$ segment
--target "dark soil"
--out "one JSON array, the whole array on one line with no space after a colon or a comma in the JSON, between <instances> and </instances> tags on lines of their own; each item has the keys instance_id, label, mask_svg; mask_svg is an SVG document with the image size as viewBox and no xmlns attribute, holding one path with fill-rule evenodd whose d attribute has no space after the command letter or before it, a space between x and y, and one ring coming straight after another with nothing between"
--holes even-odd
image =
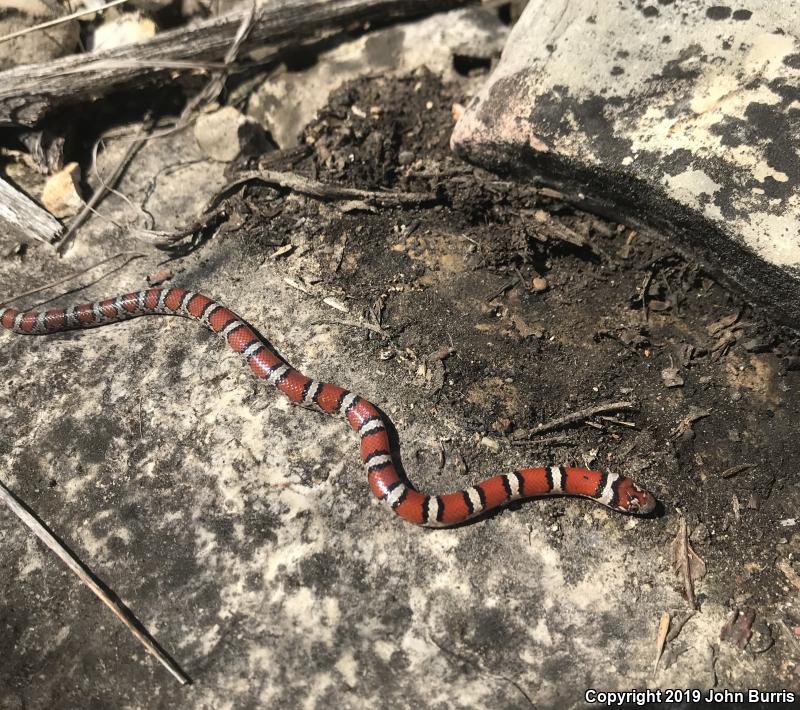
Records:
<instances>
[{"instance_id":1,"label":"dark soil","mask_svg":"<svg viewBox=\"0 0 800 710\"><path fill-rule=\"evenodd\" d=\"M270 154L270 167L290 169L327 182L369 189L429 192L439 198L429 207L344 212L319 233L314 249L322 266L318 278L339 290L391 336L386 341L357 331L352 338L371 338L374 354L406 358L411 373L442 347L452 347L453 355L434 362L429 391L407 388L426 417L447 406L474 426L453 444L473 474L487 470L489 458L477 442L484 437L522 444L532 426L603 402L634 400L637 411L601 417L556 433L557 442L519 447L519 464L548 460L622 470L659 496L665 517L685 516L694 548L707 564L704 592L732 608L753 607L764 634L780 635L763 621L783 618L791 629L800 619L785 616L786 580L773 564L779 555L799 551L800 493L795 432L800 407L797 334L774 323L724 288L699 264L655 235L643 234L574 209L550 191L515 184L455 160L448 149L452 105L464 99L427 72L397 80L377 78L354 83L335 93L327 109L304 132L306 155L294 150L284 162ZM298 217L314 220L318 208L315 202L285 204L273 189L247 188L246 202L261 207L239 235L250 254L263 253L266 230L258 214L286 207L268 226L270 243L289 243ZM664 517L644 530L648 545L668 544ZM568 501L542 508L542 514L558 517ZM546 289L534 290L533 279L546 279Z\"/></svg>"}]
</instances>

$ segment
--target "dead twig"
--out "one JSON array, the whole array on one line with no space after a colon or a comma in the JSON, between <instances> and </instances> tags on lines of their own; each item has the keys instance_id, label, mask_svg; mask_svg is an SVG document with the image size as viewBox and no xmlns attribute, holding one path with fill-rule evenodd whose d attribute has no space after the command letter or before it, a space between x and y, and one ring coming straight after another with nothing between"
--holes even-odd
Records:
<instances>
[{"instance_id":1,"label":"dead twig","mask_svg":"<svg viewBox=\"0 0 800 710\"><path fill-rule=\"evenodd\" d=\"M718 680L716 671L717 651L717 647L709 642L707 642L706 658L711 678L710 687L716 687Z\"/></svg>"},{"instance_id":2,"label":"dead twig","mask_svg":"<svg viewBox=\"0 0 800 710\"><path fill-rule=\"evenodd\" d=\"M568 443L575 440L576 435L572 434L560 434L554 436L539 438L540 439L512 438L510 441L511 445L516 446L529 446Z\"/></svg>"},{"instance_id":3,"label":"dead twig","mask_svg":"<svg viewBox=\"0 0 800 710\"><path fill-rule=\"evenodd\" d=\"M348 239L348 234L346 231L338 241L332 259L332 272L338 272L343 261Z\"/></svg>"},{"instance_id":4,"label":"dead twig","mask_svg":"<svg viewBox=\"0 0 800 710\"><path fill-rule=\"evenodd\" d=\"M141 87L152 83L179 82L183 77L174 75L175 69L152 69L160 61L219 61L229 50L246 11L239 10L159 33L151 39L106 50L69 56L43 63L16 67L0 73L0 125L34 126L58 108L98 99L121 88ZM242 46L245 52L258 47L260 63L272 61L287 51L343 33L345 29L428 14L471 4L474 0L283 0L262 4L258 9L253 29ZM108 66L117 60L143 60L143 64L132 68Z\"/></svg>"},{"instance_id":5,"label":"dead twig","mask_svg":"<svg viewBox=\"0 0 800 710\"><path fill-rule=\"evenodd\" d=\"M139 59L121 59L108 59L93 65L92 70L105 69L147 69L162 70L171 69L178 70L211 71L227 70L231 71L238 68L237 65L220 62L193 60L172 60L167 58L155 60ZM61 76L81 73L90 70L85 67L64 71Z\"/></svg>"},{"instance_id":6,"label":"dead twig","mask_svg":"<svg viewBox=\"0 0 800 710\"><path fill-rule=\"evenodd\" d=\"M281 246L274 251L269 257L272 260L277 260L284 256L289 254L295 249L295 245L291 243L288 243Z\"/></svg>"},{"instance_id":7,"label":"dead twig","mask_svg":"<svg viewBox=\"0 0 800 710\"><path fill-rule=\"evenodd\" d=\"M648 317L647 292L653 276L653 271L652 268L646 274L641 288L642 310L643 321L647 323Z\"/></svg>"},{"instance_id":8,"label":"dead twig","mask_svg":"<svg viewBox=\"0 0 800 710\"><path fill-rule=\"evenodd\" d=\"M189 224L171 231L134 228L128 230L132 237L139 240L153 245L157 247L167 247L195 234L206 226L215 217L223 211L221 209L203 215Z\"/></svg>"},{"instance_id":9,"label":"dead twig","mask_svg":"<svg viewBox=\"0 0 800 710\"><path fill-rule=\"evenodd\" d=\"M723 478L730 478L742 472L756 468L756 465L752 464L741 464L727 469L719 475Z\"/></svg>"},{"instance_id":10,"label":"dead twig","mask_svg":"<svg viewBox=\"0 0 800 710\"><path fill-rule=\"evenodd\" d=\"M13 238L23 240L35 239L50 246L57 241L62 232L62 225L55 217L29 197L0 177L0 224L6 233L10 232Z\"/></svg>"},{"instance_id":11,"label":"dead twig","mask_svg":"<svg viewBox=\"0 0 800 710\"><path fill-rule=\"evenodd\" d=\"M590 418L596 415L611 412L626 410L636 410L637 406L633 402L627 401L620 401L601 404L586 408L552 420L546 423L540 424L526 432L528 437L570 425Z\"/></svg>"},{"instance_id":12,"label":"dead twig","mask_svg":"<svg viewBox=\"0 0 800 710\"><path fill-rule=\"evenodd\" d=\"M204 107L216 99L223 90L227 76L227 71L223 70L215 73L203 89L189 101L182 112L176 130L190 122L193 114L200 113ZM254 26L257 8L255 0L253 0L250 9L243 17L232 42L224 58L225 69L233 65L243 44L250 34Z\"/></svg>"},{"instance_id":13,"label":"dead twig","mask_svg":"<svg viewBox=\"0 0 800 710\"><path fill-rule=\"evenodd\" d=\"M605 416L600 416L599 419L614 424L630 428L637 428L636 423L623 420L621 420L615 417Z\"/></svg>"},{"instance_id":14,"label":"dead twig","mask_svg":"<svg viewBox=\"0 0 800 710\"><path fill-rule=\"evenodd\" d=\"M319 182L295 173L266 170L260 170L243 174L234 181L223 188L221 192L225 193L251 181L258 181L274 187L278 187L322 200L360 200L368 204L376 204L382 206L421 205L436 201L434 196L427 193L391 192L370 191Z\"/></svg>"},{"instance_id":15,"label":"dead twig","mask_svg":"<svg viewBox=\"0 0 800 710\"><path fill-rule=\"evenodd\" d=\"M182 684L190 683L189 679L174 662L155 643L128 609L97 582L88 568L51 533L10 491L4 484L0 482L0 498L41 541L57 555L66 565L114 614L128 629L135 638Z\"/></svg>"},{"instance_id":16,"label":"dead twig","mask_svg":"<svg viewBox=\"0 0 800 710\"><path fill-rule=\"evenodd\" d=\"M485 299L487 303L499 297L509 290L517 285L522 279L518 278L508 282L499 289L491 294L490 296Z\"/></svg>"}]
</instances>

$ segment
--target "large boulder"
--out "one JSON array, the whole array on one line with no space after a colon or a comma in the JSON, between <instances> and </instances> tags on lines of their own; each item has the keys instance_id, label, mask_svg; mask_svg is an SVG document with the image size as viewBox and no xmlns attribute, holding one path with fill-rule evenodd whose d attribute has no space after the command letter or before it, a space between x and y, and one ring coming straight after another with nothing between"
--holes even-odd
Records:
<instances>
[{"instance_id":1,"label":"large boulder","mask_svg":"<svg viewBox=\"0 0 800 710\"><path fill-rule=\"evenodd\" d=\"M771 3L766 0L749 0L746 5L714 6L696 0L598 4L592 0L531 0L511 34L498 67L457 123L450 143L459 156L493 170L539 180L564 192L581 205L625 221L650 225L681 243L699 248L700 257L757 301L769 304L793 324L800 324L800 239L798 232L800 201L800 2Z\"/></svg>"}]
</instances>

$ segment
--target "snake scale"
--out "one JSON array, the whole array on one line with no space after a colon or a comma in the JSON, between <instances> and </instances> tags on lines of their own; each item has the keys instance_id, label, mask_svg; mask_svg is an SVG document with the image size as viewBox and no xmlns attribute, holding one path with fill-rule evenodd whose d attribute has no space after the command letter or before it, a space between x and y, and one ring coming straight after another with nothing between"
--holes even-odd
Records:
<instances>
[{"instance_id":1,"label":"snake scale","mask_svg":"<svg viewBox=\"0 0 800 710\"><path fill-rule=\"evenodd\" d=\"M313 380L290 366L245 322L224 305L202 294L181 288L150 288L97 302L38 312L0 308L0 322L4 328L18 334L39 335L100 326L146 315L182 316L197 321L224 339L231 348L244 359L255 375L273 385L293 403L331 415L343 417L359 437L361 458L366 470L371 492L403 519L417 525L440 527L456 525L522 498L559 495L572 495L590 498L612 509L626 513L647 514L654 510L657 499L626 476L581 468L554 466L522 469L486 479L466 489L442 495L426 495L416 490L399 474L392 457L386 423L377 407L365 399L336 385Z\"/></svg>"}]
</instances>

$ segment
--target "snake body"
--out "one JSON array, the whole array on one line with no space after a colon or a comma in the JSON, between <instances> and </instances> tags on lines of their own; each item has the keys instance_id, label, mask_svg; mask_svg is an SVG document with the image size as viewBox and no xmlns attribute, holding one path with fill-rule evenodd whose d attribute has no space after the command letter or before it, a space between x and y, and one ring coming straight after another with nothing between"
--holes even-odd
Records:
<instances>
[{"instance_id":1,"label":"snake body","mask_svg":"<svg viewBox=\"0 0 800 710\"><path fill-rule=\"evenodd\" d=\"M231 348L244 359L256 376L267 381L297 405L344 418L360 439L360 452L372 493L404 520L421 526L442 527L455 525L503 506L514 500L538 496L572 495L590 498L612 509L628 513L647 514L654 510L656 503L654 496L623 475L580 468L557 466L526 468L486 479L466 489L442 495L426 495L416 490L403 479L394 464L385 422L377 407L365 399L336 385L313 380L290 366L245 322L224 305L202 294L181 288L150 288L97 302L44 311L18 311L12 308L0 308L0 325L16 334L39 335L100 326L146 315L167 315L184 317L197 321L224 339Z\"/></svg>"}]
</instances>

